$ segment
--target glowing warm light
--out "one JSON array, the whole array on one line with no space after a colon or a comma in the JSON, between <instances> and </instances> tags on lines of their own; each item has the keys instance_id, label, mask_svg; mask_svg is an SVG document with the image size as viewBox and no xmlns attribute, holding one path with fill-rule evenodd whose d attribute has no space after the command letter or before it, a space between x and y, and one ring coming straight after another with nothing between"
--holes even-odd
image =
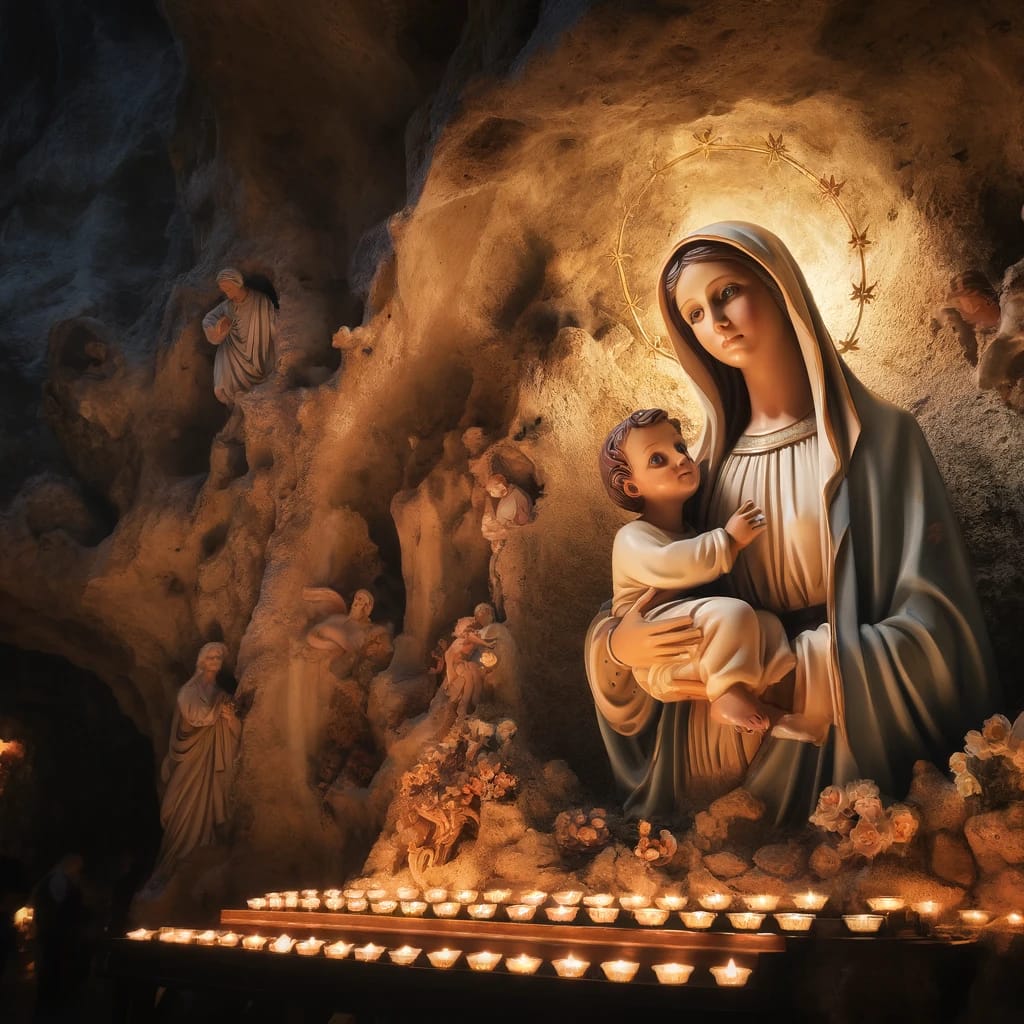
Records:
<instances>
[{"instance_id":1,"label":"glowing warm light","mask_svg":"<svg viewBox=\"0 0 1024 1024\"><path fill-rule=\"evenodd\" d=\"M297 954L304 956L317 956L324 945L324 940L317 939L311 936L310 938L297 943L295 947Z\"/></svg>"},{"instance_id":2,"label":"glowing warm light","mask_svg":"<svg viewBox=\"0 0 1024 1024\"><path fill-rule=\"evenodd\" d=\"M173 933L173 940L175 943L188 944L193 941L195 934L194 929L175 929Z\"/></svg>"},{"instance_id":3,"label":"glowing warm light","mask_svg":"<svg viewBox=\"0 0 1024 1024\"><path fill-rule=\"evenodd\" d=\"M524 953L513 957L506 957L505 966L510 973L518 975L531 975L535 973L540 966L542 962L541 958L528 955Z\"/></svg>"},{"instance_id":4,"label":"glowing warm light","mask_svg":"<svg viewBox=\"0 0 1024 1024\"><path fill-rule=\"evenodd\" d=\"M649 898L637 893L631 893L619 897L619 903L622 908L628 911L635 911L649 906L651 901Z\"/></svg>"},{"instance_id":5,"label":"glowing warm light","mask_svg":"<svg viewBox=\"0 0 1024 1024\"><path fill-rule=\"evenodd\" d=\"M567 957L553 960L552 964L559 978L577 979L582 977L590 966L589 962L570 955Z\"/></svg>"},{"instance_id":6,"label":"glowing warm light","mask_svg":"<svg viewBox=\"0 0 1024 1024\"><path fill-rule=\"evenodd\" d=\"M267 907L272 910L281 910L284 906L284 898L278 894L267 896Z\"/></svg>"},{"instance_id":7,"label":"glowing warm light","mask_svg":"<svg viewBox=\"0 0 1024 1024\"><path fill-rule=\"evenodd\" d=\"M309 911L314 911L320 908L321 900L317 897L307 897L302 898L300 902L303 909Z\"/></svg>"},{"instance_id":8,"label":"glowing warm light","mask_svg":"<svg viewBox=\"0 0 1024 1024\"><path fill-rule=\"evenodd\" d=\"M969 909L959 911L959 917L961 922L965 925L972 927L982 927L988 923L993 916L990 912L978 909Z\"/></svg>"},{"instance_id":9,"label":"glowing warm light","mask_svg":"<svg viewBox=\"0 0 1024 1024\"><path fill-rule=\"evenodd\" d=\"M912 905L912 909L921 917L928 917L937 916L941 910L941 905L935 901L929 900L916 903Z\"/></svg>"},{"instance_id":10,"label":"glowing warm light","mask_svg":"<svg viewBox=\"0 0 1024 1024\"><path fill-rule=\"evenodd\" d=\"M388 894L386 889L378 886L379 887L367 888L365 895L370 902L375 902L383 900L387 898Z\"/></svg>"},{"instance_id":11,"label":"glowing warm light","mask_svg":"<svg viewBox=\"0 0 1024 1024\"><path fill-rule=\"evenodd\" d=\"M346 900L353 899L363 899L366 895L366 891L362 888L346 888L342 894Z\"/></svg>"},{"instance_id":12,"label":"glowing warm light","mask_svg":"<svg viewBox=\"0 0 1024 1024\"><path fill-rule=\"evenodd\" d=\"M415 901L419 899L420 895L420 889L410 886L402 886L397 889L396 894L399 901Z\"/></svg>"},{"instance_id":13,"label":"glowing warm light","mask_svg":"<svg viewBox=\"0 0 1024 1024\"><path fill-rule=\"evenodd\" d=\"M858 915L843 915L843 920L849 930L855 933L877 933L884 921L884 917L880 915L860 914Z\"/></svg>"},{"instance_id":14,"label":"glowing warm light","mask_svg":"<svg viewBox=\"0 0 1024 1024\"><path fill-rule=\"evenodd\" d=\"M175 929L162 927L159 932L158 941L170 943L176 942L176 936Z\"/></svg>"},{"instance_id":15,"label":"glowing warm light","mask_svg":"<svg viewBox=\"0 0 1024 1024\"><path fill-rule=\"evenodd\" d=\"M247 936L242 939L242 945L244 949L251 950L261 950L266 946L268 939L260 935L256 934Z\"/></svg>"},{"instance_id":16,"label":"glowing warm light","mask_svg":"<svg viewBox=\"0 0 1024 1024\"><path fill-rule=\"evenodd\" d=\"M477 890L469 889L463 889L461 890L457 890L454 894L454 899L461 904L468 904L473 903L477 900L478 892Z\"/></svg>"},{"instance_id":17,"label":"glowing warm light","mask_svg":"<svg viewBox=\"0 0 1024 1024\"><path fill-rule=\"evenodd\" d=\"M615 897L609 893L599 893L584 897L583 902L585 906L596 908L606 908L611 906L615 901Z\"/></svg>"},{"instance_id":18,"label":"glowing warm light","mask_svg":"<svg viewBox=\"0 0 1024 1024\"><path fill-rule=\"evenodd\" d=\"M441 918L452 918L458 915L462 907L461 903L453 901L447 901L433 904L433 911L436 917Z\"/></svg>"},{"instance_id":19,"label":"glowing warm light","mask_svg":"<svg viewBox=\"0 0 1024 1024\"><path fill-rule=\"evenodd\" d=\"M827 903L829 898L828 895L809 891L793 896L793 901L798 909L808 911L821 911Z\"/></svg>"},{"instance_id":20,"label":"glowing warm light","mask_svg":"<svg viewBox=\"0 0 1024 1024\"><path fill-rule=\"evenodd\" d=\"M398 908L398 901L393 899L385 899L370 903L370 909L374 914L383 915L390 915Z\"/></svg>"},{"instance_id":21,"label":"glowing warm light","mask_svg":"<svg viewBox=\"0 0 1024 1024\"><path fill-rule=\"evenodd\" d=\"M283 902L283 895L279 892L268 892L264 895L268 901L275 899L282 900Z\"/></svg>"},{"instance_id":22,"label":"glowing warm light","mask_svg":"<svg viewBox=\"0 0 1024 1024\"><path fill-rule=\"evenodd\" d=\"M687 928L697 930L702 930L710 928L717 916L715 912L703 911L681 911L679 915L683 923Z\"/></svg>"},{"instance_id":23,"label":"glowing warm light","mask_svg":"<svg viewBox=\"0 0 1024 1024\"><path fill-rule=\"evenodd\" d=\"M729 913L727 916L732 927L738 930L755 930L759 928L765 916L763 913L748 912Z\"/></svg>"},{"instance_id":24,"label":"glowing warm light","mask_svg":"<svg viewBox=\"0 0 1024 1024\"><path fill-rule=\"evenodd\" d=\"M365 912L368 906L368 900L365 898L348 898L346 901L346 907L348 911L355 913L361 913Z\"/></svg>"},{"instance_id":25,"label":"glowing warm light","mask_svg":"<svg viewBox=\"0 0 1024 1024\"><path fill-rule=\"evenodd\" d=\"M793 932L805 932L809 931L813 923L815 915L808 913L776 913L774 916L781 930Z\"/></svg>"},{"instance_id":26,"label":"glowing warm light","mask_svg":"<svg viewBox=\"0 0 1024 1024\"><path fill-rule=\"evenodd\" d=\"M587 912L590 918L594 923L601 924L610 924L614 923L619 915L620 911L618 907L587 907Z\"/></svg>"},{"instance_id":27,"label":"glowing warm light","mask_svg":"<svg viewBox=\"0 0 1024 1024\"><path fill-rule=\"evenodd\" d=\"M672 962L652 965L653 970L660 984L669 985L679 985L686 984L694 969L693 965Z\"/></svg>"},{"instance_id":28,"label":"glowing warm light","mask_svg":"<svg viewBox=\"0 0 1024 1024\"><path fill-rule=\"evenodd\" d=\"M400 947L389 951L389 957L393 963L403 966L409 966L413 964L419 956L422 950L408 945L404 945Z\"/></svg>"},{"instance_id":29,"label":"glowing warm light","mask_svg":"<svg viewBox=\"0 0 1024 1024\"><path fill-rule=\"evenodd\" d=\"M501 955L487 951L482 951L467 955L467 961L472 970L482 972L488 972L493 970L501 960Z\"/></svg>"},{"instance_id":30,"label":"glowing warm light","mask_svg":"<svg viewBox=\"0 0 1024 1024\"><path fill-rule=\"evenodd\" d=\"M127 938L134 941L150 941L156 931L146 929L141 927L125 933ZM15 923L18 926L17 916L16 914Z\"/></svg>"},{"instance_id":31,"label":"glowing warm light","mask_svg":"<svg viewBox=\"0 0 1024 1024\"><path fill-rule=\"evenodd\" d=\"M898 897L874 897L867 900L868 905L871 910L876 913L882 913L899 911L905 908L905 900Z\"/></svg>"},{"instance_id":32,"label":"glowing warm light","mask_svg":"<svg viewBox=\"0 0 1024 1024\"><path fill-rule=\"evenodd\" d=\"M533 905L523 904L510 904L505 906L505 912L510 920L518 922L524 922L532 920L535 914L537 908Z\"/></svg>"},{"instance_id":33,"label":"glowing warm light","mask_svg":"<svg viewBox=\"0 0 1024 1024\"><path fill-rule=\"evenodd\" d=\"M34 908L30 906L22 906L16 910L13 916L13 922L15 927L20 930L25 930L34 922Z\"/></svg>"},{"instance_id":34,"label":"glowing warm light","mask_svg":"<svg viewBox=\"0 0 1024 1024\"><path fill-rule=\"evenodd\" d=\"M319 890L315 889L304 889L300 891L301 896L305 899L317 897L319 896Z\"/></svg>"},{"instance_id":35,"label":"glowing warm light","mask_svg":"<svg viewBox=\"0 0 1024 1024\"><path fill-rule=\"evenodd\" d=\"M342 909L346 906L346 901L340 897L328 897L323 901L328 910L334 911L338 911Z\"/></svg>"},{"instance_id":36,"label":"glowing warm light","mask_svg":"<svg viewBox=\"0 0 1024 1024\"><path fill-rule=\"evenodd\" d=\"M422 900L409 900L407 901L402 901L400 905L403 915L413 917L422 917L428 906L427 902Z\"/></svg>"},{"instance_id":37,"label":"glowing warm light","mask_svg":"<svg viewBox=\"0 0 1024 1024\"><path fill-rule=\"evenodd\" d=\"M299 897L298 891L290 891L283 893L284 903L285 909L295 909L298 907Z\"/></svg>"},{"instance_id":38,"label":"glowing warm light","mask_svg":"<svg viewBox=\"0 0 1024 1024\"><path fill-rule=\"evenodd\" d=\"M620 960L602 962L600 965L607 979L612 982L625 983L632 981L636 974L640 965L636 962L618 959Z\"/></svg>"},{"instance_id":39,"label":"glowing warm light","mask_svg":"<svg viewBox=\"0 0 1024 1024\"><path fill-rule=\"evenodd\" d=\"M505 903L511 898L512 890L507 888L503 889L493 889L485 891L484 896L484 901L490 903L501 904Z\"/></svg>"},{"instance_id":40,"label":"glowing warm light","mask_svg":"<svg viewBox=\"0 0 1024 1024\"><path fill-rule=\"evenodd\" d=\"M253 910L262 910L267 908L268 900L264 897L253 898L247 899L247 906Z\"/></svg>"},{"instance_id":41,"label":"glowing warm light","mask_svg":"<svg viewBox=\"0 0 1024 1024\"><path fill-rule=\"evenodd\" d=\"M348 943L342 940L339 940L324 947L324 954L328 957L334 959L342 959L346 958L354 948L354 943Z\"/></svg>"},{"instance_id":42,"label":"glowing warm light","mask_svg":"<svg viewBox=\"0 0 1024 1024\"><path fill-rule=\"evenodd\" d=\"M232 931L228 931L220 934L217 941L219 946L232 948L237 947L240 941L240 936L236 933Z\"/></svg>"},{"instance_id":43,"label":"glowing warm light","mask_svg":"<svg viewBox=\"0 0 1024 1024\"><path fill-rule=\"evenodd\" d=\"M485 920L493 918L497 908L497 904L493 903L480 903L476 904L470 904L466 909L472 919Z\"/></svg>"},{"instance_id":44,"label":"glowing warm light","mask_svg":"<svg viewBox=\"0 0 1024 1024\"><path fill-rule=\"evenodd\" d=\"M324 899L336 899L342 896L342 891L335 888L324 890L323 895Z\"/></svg>"},{"instance_id":45,"label":"glowing warm light","mask_svg":"<svg viewBox=\"0 0 1024 1024\"><path fill-rule=\"evenodd\" d=\"M440 969L449 969L454 965L462 954L462 951L457 949L450 949L446 947L427 954L428 959L433 967Z\"/></svg>"},{"instance_id":46,"label":"glowing warm light","mask_svg":"<svg viewBox=\"0 0 1024 1024\"><path fill-rule=\"evenodd\" d=\"M447 901L448 895L447 889L438 887L432 887L424 891L424 898L427 902L434 903L443 902Z\"/></svg>"},{"instance_id":47,"label":"glowing warm light","mask_svg":"<svg viewBox=\"0 0 1024 1024\"><path fill-rule=\"evenodd\" d=\"M196 935L196 942L201 945L210 946L216 944L217 938L217 932L213 930L206 930Z\"/></svg>"},{"instance_id":48,"label":"glowing warm light","mask_svg":"<svg viewBox=\"0 0 1024 1024\"><path fill-rule=\"evenodd\" d=\"M779 901L779 897L774 895L764 894L745 896L743 899L745 905L750 911L763 912L769 912L773 911L777 908Z\"/></svg>"},{"instance_id":49,"label":"glowing warm light","mask_svg":"<svg viewBox=\"0 0 1024 1024\"><path fill-rule=\"evenodd\" d=\"M521 894L520 899L520 903L525 905L537 907L545 902L548 894L546 892L538 890L531 890Z\"/></svg>"},{"instance_id":50,"label":"glowing warm light","mask_svg":"<svg viewBox=\"0 0 1024 1024\"><path fill-rule=\"evenodd\" d=\"M1014 927L1018 927L1024 924L1024 916L1016 912L1012 912L1006 915L1006 923Z\"/></svg>"},{"instance_id":51,"label":"glowing warm light","mask_svg":"<svg viewBox=\"0 0 1024 1024\"><path fill-rule=\"evenodd\" d=\"M582 891L576 890L565 890L553 893L552 895L553 900L560 906L575 906L579 904L583 896Z\"/></svg>"},{"instance_id":52,"label":"glowing warm light","mask_svg":"<svg viewBox=\"0 0 1024 1024\"><path fill-rule=\"evenodd\" d=\"M271 952L282 954L290 953L296 942L297 941L286 934L282 934L275 939L269 946Z\"/></svg>"},{"instance_id":53,"label":"glowing warm light","mask_svg":"<svg viewBox=\"0 0 1024 1024\"><path fill-rule=\"evenodd\" d=\"M672 894L661 895L655 898L655 905L661 909L671 911L676 911L684 909L688 899L684 896Z\"/></svg>"},{"instance_id":54,"label":"glowing warm light","mask_svg":"<svg viewBox=\"0 0 1024 1024\"><path fill-rule=\"evenodd\" d=\"M651 927L659 927L665 924L670 911L654 907L643 907L633 911L634 918L639 925Z\"/></svg>"},{"instance_id":55,"label":"glowing warm light","mask_svg":"<svg viewBox=\"0 0 1024 1024\"><path fill-rule=\"evenodd\" d=\"M355 958L362 962L376 962L385 951L386 947L377 945L371 942L363 946L356 947L354 951Z\"/></svg>"},{"instance_id":56,"label":"glowing warm light","mask_svg":"<svg viewBox=\"0 0 1024 1024\"><path fill-rule=\"evenodd\" d=\"M698 901L704 909L709 910L717 911L726 909L732 902L731 896L725 893L717 892L711 892L699 897Z\"/></svg>"},{"instance_id":57,"label":"glowing warm light","mask_svg":"<svg viewBox=\"0 0 1024 1024\"><path fill-rule=\"evenodd\" d=\"M579 907L575 906L555 906L545 908L545 914L550 921L558 923L569 923L573 921L577 915Z\"/></svg>"},{"instance_id":58,"label":"glowing warm light","mask_svg":"<svg viewBox=\"0 0 1024 1024\"><path fill-rule=\"evenodd\" d=\"M711 967L710 970L718 985L722 987L740 987L745 986L749 977L752 972L751 968L738 967L731 957L726 966Z\"/></svg>"}]
</instances>

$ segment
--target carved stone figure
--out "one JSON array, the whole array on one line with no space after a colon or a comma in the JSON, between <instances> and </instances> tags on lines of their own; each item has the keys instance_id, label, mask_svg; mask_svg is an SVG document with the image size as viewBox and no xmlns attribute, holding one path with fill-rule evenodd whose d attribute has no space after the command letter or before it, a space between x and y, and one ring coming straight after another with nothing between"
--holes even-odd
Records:
<instances>
[{"instance_id":1,"label":"carved stone figure","mask_svg":"<svg viewBox=\"0 0 1024 1024\"><path fill-rule=\"evenodd\" d=\"M226 648L223 643L208 643L202 647L197 658L195 675L179 689L170 732L169 748L161 770L161 778L166 787L161 805L161 818L164 834L153 879L162 883L171 876L177 863L195 848L214 842L216 829L226 821L228 796L235 761L240 745L241 725L230 696L217 685L217 676L224 663Z\"/></svg>"},{"instance_id":2,"label":"carved stone figure","mask_svg":"<svg viewBox=\"0 0 1024 1024\"><path fill-rule=\"evenodd\" d=\"M621 617L597 616L587 640L588 676L598 698L601 732L629 808L647 817L740 783L767 803L774 821L807 819L823 783L870 777L889 795L905 793L915 760L942 761L965 726L991 713L1000 703L986 633L958 526L929 449L913 416L871 395L839 358L799 269L779 238L755 225L729 222L705 228L676 246L659 280L659 296L669 335L706 414L693 459L707 468L696 527L720 527L744 499L785 513L771 520L762 538L742 552L726 582L730 594L780 615L797 658L792 697L796 705L823 696L831 725L823 745L738 733L711 720L706 701L657 702L635 685L630 668L669 663L696 647L687 617L652 623L644 619L640 600Z\"/></svg>"},{"instance_id":3,"label":"carved stone figure","mask_svg":"<svg viewBox=\"0 0 1024 1024\"><path fill-rule=\"evenodd\" d=\"M474 617L465 617L458 620L453 631L453 638L445 653L446 676L443 684L444 692L456 707L458 717L465 717L473 711L482 698L484 692L486 668L493 664L493 654L485 662L482 656L490 653L490 645L480 636L478 624Z\"/></svg>"},{"instance_id":4,"label":"carved stone figure","mask_svg":"<svg viewBox=\"0 0 1024 1024\"><path fill-rule=\"evenodd\" d=\"M260 291L246 286L242 274L234 268L224 268L217 275L218 286L226 298L204 317L202 326L207 340L218 348L214 366L214 392L219 401L228 406L233 404L237 393L248 390L262 381L271 369L276 312L272 301Z\"/></svg>"},{"instance_id":5,"label":"carved stone figure","mask_svg":"<svg viewBox=\"0 0 1024 1024\"><path fill-rule=\"evenodd\" d=\"M306 635L306 642L312 648L357 656L362 654L371 636L372 624L370 620L374 605L374 597L370 591L363 589L357 590L353 596L351 610L341 595L329 587L305 587L302 592L305 601L325 607L330 613L309 629Z\"/></svg>"},{"instance_id":6,"label":"carved stone figure","mask_svg":"<svg viewBox=\"0 0 1024 1024\"><path fill-rule=\"evenodd\" d=\"M483 516L481 527L484 537L491 542L493 552L496 546L507 539L509 529L530 522L532 518L533 504L532 500L522 488L510 483L502 474L493 474L486 482L485 488L491 500Z\"/></svg>"},{"instance_id":7,"label":"carved stone figure","mask_svg":"<svg viewBox=\"0 0 1024 1024\"><path fill-rule=\"evenodd\" d=\"M981 354L978 365L978 381L981 388L995 390L1007 405L1019 412L1024 412L1024 259L1006 269L1000 292L1000 316L997 333Z\"/></svg>"}]
</instances>

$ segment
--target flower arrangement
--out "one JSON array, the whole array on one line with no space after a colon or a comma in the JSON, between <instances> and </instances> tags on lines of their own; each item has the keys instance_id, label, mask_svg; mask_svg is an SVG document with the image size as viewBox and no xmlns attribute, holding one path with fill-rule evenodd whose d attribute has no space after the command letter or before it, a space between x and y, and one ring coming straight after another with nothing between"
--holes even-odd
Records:
<instances>
[{"instance_id":1,"label":"flower arrangement","mask_svg":"<svg viewBox=\"0 0 1024 1024\"><path fill-rule=\"evenodd\" d=\"M962 798L978 797L983 807L990 809L1004 805L1014 799L1019 799L1024 787L1024 714L1013 725L1004 715L995 715L984 721L981 731L971 730L965 736L964 750L950 756L949 765L957 789Z\"/></svg>"},{"instance_id":2,"label":"flower arrangement","mask_svg":"<svg viewBox=\"0 0 1024 1024\"><path fill-rule=\"evenodd\" d=\"M919 824L917 813L908 805L894 804L887 808L882 803L877 785L869 780L857 780L844 785L832 785L825 788L820 795L816 809L808 821L837 836L836 850L844 860L858 855L870 860L885 852L904 853L917 833Z\"/></svg>"},{"instance_id":3,"label":"flower arrangement","mask_svg":"<svg viewBox=\"0 0 1024 1024\"><path fill-rule=\"evenodd\" d=\"M657 838L652 837L652 823L642 818L638 824L638 841L633 854L651 866L663 866L669 863L676 854L678 847L678 841L668 829L661 829Z\"/></svg>"},{"instance_id":4,"label":"flower arrangement","mask_svg":"<svg viewBox=\"0 0 1024 1024\"><path fill-rule=\"evenodd\" d=\"M607 814L604 808L597 807L589 809L577 808L563 811L556 816L553 828L553 833L556 843L564 856L570 857L597 852L607 846L610 841L610 834L607 822Z\"/></svg>"}]
</instances>

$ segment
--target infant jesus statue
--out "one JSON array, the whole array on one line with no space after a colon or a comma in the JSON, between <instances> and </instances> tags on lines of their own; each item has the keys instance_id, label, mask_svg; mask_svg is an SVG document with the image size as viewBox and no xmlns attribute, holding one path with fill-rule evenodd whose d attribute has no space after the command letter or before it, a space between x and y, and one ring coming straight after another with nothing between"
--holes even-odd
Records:
<instances>
[{"instance_id":1,"label":"infant jesus statue","mask_svg":"<svg viewBox=\"0 0 1024 1024\"><path fill-rule=\"evenodd\" d=\"M603 481L610 497L619 507L639 513L639 517L618 529L612 553L613 615L621 617L651 588L658 590L662 602L644 615L648 620L689 616L701 634L692 655L672 664L632 668L639 687L661 702L707 698L712 719L738 729L805 741L814 739L802 729L800 717L763 700L766 690L786 677L795 668L795 658L779 617L736 598L721 596L682 596L678 594L711 583L731 570L740 551L755 541L766 530L766 515L751 501L744 502L723 527L700 534L684 520L685 505L700 486L700 469L689 456L678 422L661 409L637 410L614 428L604 442L600 462Z\"/></svg>"}]
</instances>

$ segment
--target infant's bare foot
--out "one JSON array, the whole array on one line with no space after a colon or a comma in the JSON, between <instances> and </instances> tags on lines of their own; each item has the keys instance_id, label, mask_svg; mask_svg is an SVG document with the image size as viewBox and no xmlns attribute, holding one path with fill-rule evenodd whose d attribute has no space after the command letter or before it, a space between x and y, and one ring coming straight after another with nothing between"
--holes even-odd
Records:
<instances>
[{"instance_id":1,"label":"infant's bare foot","mask_svg":"<svg viewBox=\"0 0 1024 1024\"><path fill-rule=\"evenodd\" d=\"M765 733L771 724L769 717L764 711L764 706L751 695L742 686L734 686L710 703L710 714L712 719L720 724L730 725L748 732Z\"/></svg>"},{"instance_id":2,"label":"infant's bare foot","mask_svg":"<svg viewBox=\"0 0 1024 1024\"><path fill-rule=\"evenodd\" d=\"M783 714L771 729L771 735L776 738L796 740L800 742L818 743L818 736L809 730L802 717L797 714Z\"/></svg>"}]
</instances>

